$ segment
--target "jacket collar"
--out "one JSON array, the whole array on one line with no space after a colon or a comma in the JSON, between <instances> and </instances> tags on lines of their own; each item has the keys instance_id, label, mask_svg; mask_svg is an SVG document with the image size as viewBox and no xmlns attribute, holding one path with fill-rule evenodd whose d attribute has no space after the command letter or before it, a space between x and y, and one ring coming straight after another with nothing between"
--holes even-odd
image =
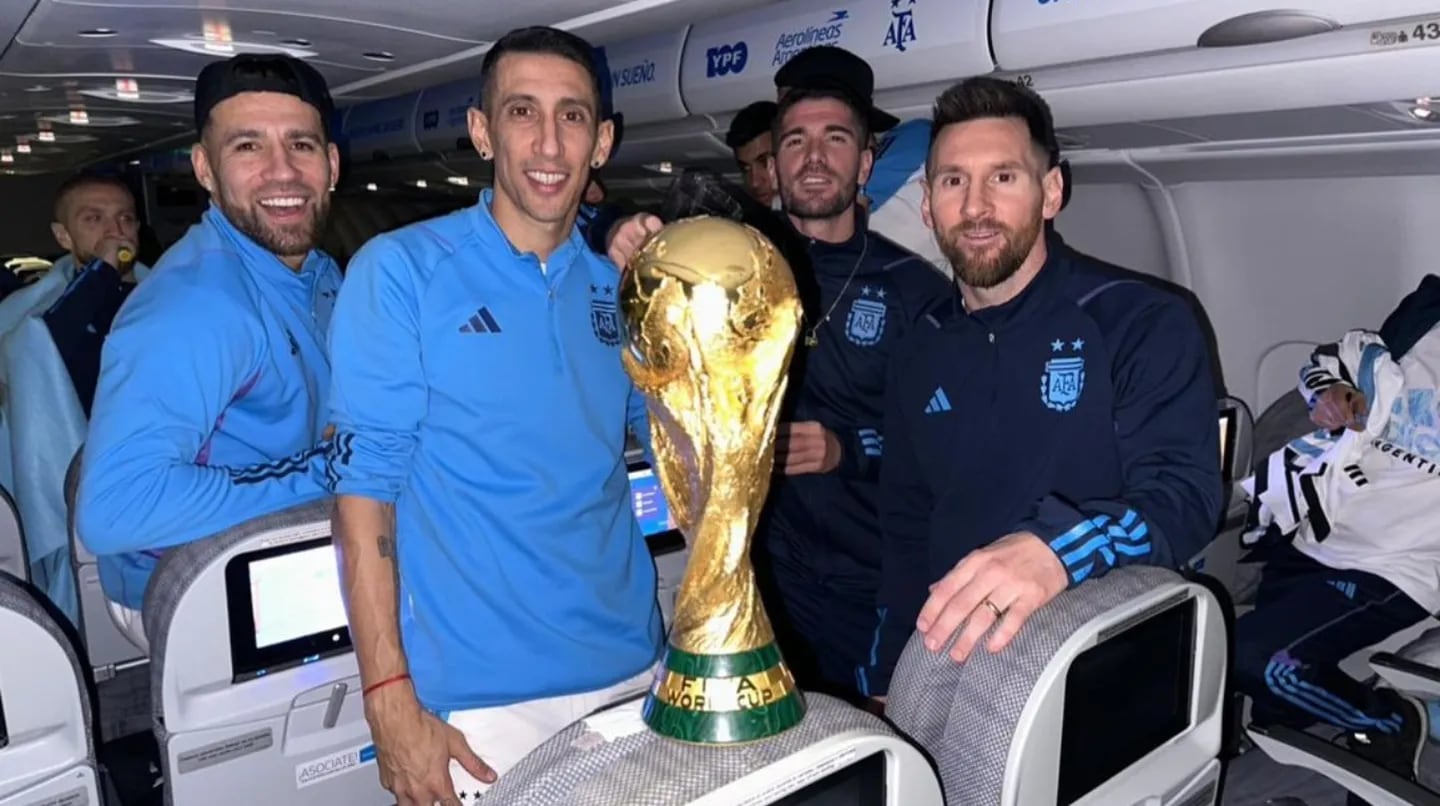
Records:
<instances>
[{"instance_id":1,"label":"jacket collar","mask_svg":"<svg viewBox=\"0 0 1440 806\"><path fill-rule=\"evenodd\" d=\"M539 257L533 252L520 252L513 244L493 216L492 207L494 196L494 188L485 188L480 194L478 202L473 208L476 231L484 242L493 245L503 245L509 252L510 256L517 259L529 259L539 263ZM578 256L588 250L579 228L580 217L577 213L576 220L568 237L551 254L545 262L547 276L568 265Z\"/></svg>"}]
</instances>

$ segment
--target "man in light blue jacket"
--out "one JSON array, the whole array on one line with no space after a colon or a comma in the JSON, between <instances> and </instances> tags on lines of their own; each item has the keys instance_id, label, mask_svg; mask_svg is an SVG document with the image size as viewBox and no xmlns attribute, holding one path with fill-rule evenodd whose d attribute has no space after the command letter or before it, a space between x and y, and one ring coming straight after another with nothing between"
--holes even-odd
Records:
<instances>
[{"instance_id":1,"label":"man in light blue jacket","mask_svg":"<svg viewBox=\"0 0 1440 806\"><path fill-rule=\"evenodd\" d=\"M497 40L482 66L483 107L469 111L470 133L480 157L494 165L494 183L471 208L375 237L353 258L332 326L334 439L330 467L348 613L382 782L401 805L470 802L532 749L590 711L646 688L663 644L654 567L631 508L624 453L627 429L649 443L644 402L622 368L618 311L620 271L586 245L576 219L588 177L609 158L614 124L601 118L600 81L588 43L565 31L529 27Z\"/></svg>"},{"instance_id":2,"label":"man in light blue jacket","mask_svg":"<svg viewBox=\"0 0 1440 806\"><path fill-rule=\"evenodd\" d=\"M292 58L243 55L207 66L197 81L195 116L200 139L192 154L195 175L213 198L201 221L160 259L151 278L128 298L104 347L99 382L84 456L76 516L80 538L99 559L101 582L118 623L131 639L147 650L139 609L160 551L199 539L272 511L325 496L319 474L329 372L325 335L341 276L334 261L317 249L340 159L328 129L333 105L323 79L312 67Z\"/></svg>"}]
</instances>

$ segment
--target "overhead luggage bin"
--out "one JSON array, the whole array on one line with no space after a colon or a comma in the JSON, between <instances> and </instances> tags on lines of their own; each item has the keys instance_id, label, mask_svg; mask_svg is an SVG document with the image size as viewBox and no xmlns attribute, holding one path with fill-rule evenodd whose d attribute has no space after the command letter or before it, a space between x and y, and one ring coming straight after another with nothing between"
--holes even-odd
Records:
<instances>
[{"instance_id":1,"label":"overhead luggage bin","mask_svg":"<svg viewBox=\"0 0 1440 806\"><path fill-rule=\"evenodd\" d=\"M947 81L994 71L988 40L989 0L896 0L887 3L868 0L793 0L692 26L680 71L681 95L691 114L731 113L754 101L775 98L774 72L798 52L819 45L842 46L868 61L875 73L877 90Z\"/></svg>"},{"instance_id":2,"label":"overhead luggage bin","mask_svg":"<svg viewBox=\"0 0 1440 806\"><path fill-rule=\"evenodd\" d=\"M471 149L468 122L468 110L479 103L481 83L478 76L437 86L420 91L415 111L414 129L417 145L422 152L441 153Z\"/></svg>"},{"instance_id":3,"label":"overhead luggage bin","mask_svg":"<svg viewBox=\"0 0 1440 806\"><path fill-rule=\"evenodd\" d=\"M990 24L995 60L1000 70L1031 70L1058 65L1179 50L1260 45L1326 33L1344 28L1366 27L1378 22L1425 15L1440 16L1434 0L1301 0L1261 3L1250 0L994 0Z\"/></svg>"},{"instance_id":4,"label":"overhead luggage bin","mask_svg":"<svg viewBox=\"0 0 1440 806\"><path fill-rule=\"evenodd\" d=\"M349 109L344 115L341 138L351 158L358 162L418 155L421 151L416 138L416 119L422 92L414 92L399 96L361 103Z\"/></svg>"},{"instance_id":5,"label":"overhead luggage bin","mask_svg":"<svg viewBox=\"0 0 1440 806\"><path fill-rule=\"evenodd\" d=\"M1166 51L1028 69L1004 68L997 75L1032 87L1049 102L1058 125L1064 128L1175 119L1213 119L1222 116L1342 106L1427 97L1435 92L1435 60L1440 52L1440 8L1424 16L1344 27L1324 33L1247 46L1173 48ZM1001 28L1000 11L1017 0L998 0L994 44L997 53L1015 65L1014 42L1029 37L1042 39L1052 62L1093 50L1094 43L1069 29L1021 33ZM1135 27L1149 16L1135 14ZM1405 3L1375 4L1389 9ZM1191 4L1171 4L1178 10Z\"/></svg>"},{"instance_id":6,"label":"overhead luggage bin","mask_svg":"<svg viewBox=\"0 0 1440 806\"><path fill-rule=\"evenodd\" d=\"M679 119L688 115L681 97L678 75L689 26L637 38L600 48L609 71L615 109L623 113L626 126Z\"/></svg>"}]
</instances>

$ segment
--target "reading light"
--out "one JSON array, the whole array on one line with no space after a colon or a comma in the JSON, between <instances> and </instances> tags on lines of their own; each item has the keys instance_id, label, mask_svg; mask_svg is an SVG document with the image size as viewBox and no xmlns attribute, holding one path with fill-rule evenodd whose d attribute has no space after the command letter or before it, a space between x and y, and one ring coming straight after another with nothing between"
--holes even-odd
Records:
<instances>
[{"instance_id":1,"label":"reading light","mask_svg":"<svg viewBox=\"0 0 1440 806\"><path fill-rule=\"evenodd\" d=\"M16 147L16 152L22 154L29 154L32 150L31 146L26 142L19 142Z\"/></svg>"},{"instance_id":2,"label":"reading light","mask_svg":"<svg viewBox=\"0 0 1440 806\"><path fill-rule=\"evenodd\" d=\"M365 187L366 190L372 192L378 191L378 184L371 182L373 183L367 183Z\"/></svg>"},{"instance_id":3,"label":"reading light","mask_svg":"<svg viewBox=\"0 0 1440 806\"><path fill-rule=\"evenodd\" d=\"M42 130L38 132L37 139L42 142L56 142L56 136L54 132L50 130Z\"/></svg>"},{"instance_id":4,"label":"reading light","mask_svg":"<svg viewBox=\"0 0 1440 806\"><path fill-rule=\"evenodd\" d=\"M469 182L468 177L462 176L448 176L447 181L453 185L462 186L468 186Z\"/></svg>"},{"instance_id":5,"label":"reading light","mask_svg":"<svg viewBox=\"0 0 1440 806\"><path fill-rule=\"evenodd\" d=\"M155 104L188 103L193 101L193 92L183 89L157 89L152 87L127 89L123 90L119 86L121 79L114 88L108 87L91 88L80 90L78 94L101 99L143 104Z\"/></svg>"},{"instance_id":6,"label":"reading light","mask_svg":"<svg viewBox=\"0 0 1440 806\"><path fill-rule=\"evenodd\" d=\"M77 35L84 38L105 38L117 36L117 30L106 28L101 27L78 31Z\"/></svg>"},{"instance_id":7,"label":"reading light","mask_svg":"<svg viewBox=\"0 0 1440 806\"><path fill-rule=\"evenodd\" d=\"M414 184L418 188L428 188L428 182L424 179L417 179Z\"/></svg>"},{"instance_id":8,"label":"reading light","mask_svg":"<svg viewBox=\"0 0 1440 806\"><path fill-rule=\"evenodd\" d=\"M132 126L141 123L138 119L124 115L92 114L83 109L75 109L70 112L57 114L40 116L37 120L50 123L65 123L88 126L94 128L106 128Z\"/></svg>"},{"instance_id":9,"label":"reading light","mask_svg":"<svg viewBox=\"0 0 1440 806\"><path fill-rule=\"evenodd\" d=\"M0 163L14 163L14 156L10 152L6 151L4 152L0 152Z\"/></svg>"}]
</instances>

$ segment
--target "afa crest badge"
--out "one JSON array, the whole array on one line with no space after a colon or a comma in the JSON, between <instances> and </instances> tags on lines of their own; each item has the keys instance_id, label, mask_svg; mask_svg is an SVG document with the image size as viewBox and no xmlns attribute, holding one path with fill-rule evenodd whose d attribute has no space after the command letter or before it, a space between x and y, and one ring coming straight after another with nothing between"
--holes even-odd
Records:
<instances>
[{"instance_id":1,"label":"afa crest badge","mask_svg":"<svg viewBox=\"0 0 1440 806\"><path fill-rule=\"evenodd\" d=\"M1083 357L1071 357L1050 359L1045 365L1040 384L1042 401L1046 407L1054 411L1067 412L1075 408L1083 390L1085 377Z\"/></svg>"},{"instance_id":2,"label":"afa crest badge","mask_svg":"<svg viewBox=\"0 0 1440 806\"><path fill-rule=\"evenodd\" d=\"M883 300L883 289L875 293L879 299L872 299L870 287L866 287L852 303L846 321L845 334L850 341L858 346L870 347L879 343L884 333L887 317L887 308Z\"/></svg>"},{"instance_id":3,"label":"afa crest badge","mask_svg":"<svg viewBox=\"0 0 1440 806\"><path fill-rule=\"evenodd\" d=\"M591 285L590 318L593 332L598 341L608 346L619 346L621 338L614 286L601 286Z\"/></svg>"}]
</instances>

